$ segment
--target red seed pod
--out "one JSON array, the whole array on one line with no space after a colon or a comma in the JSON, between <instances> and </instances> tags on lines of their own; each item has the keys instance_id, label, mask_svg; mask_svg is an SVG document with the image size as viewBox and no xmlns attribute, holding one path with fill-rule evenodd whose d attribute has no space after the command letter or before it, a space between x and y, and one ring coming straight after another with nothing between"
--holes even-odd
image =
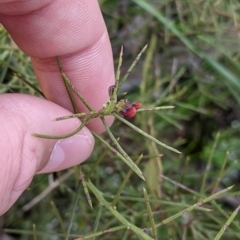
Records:
<instances>
[{"instance_id":1,"label":"red seed pod","mask_svg":"<svg viewBox=\"0 0 240 240\"><path fill-rule=\"evenodd\" d=\"M135 107L131 107L129 108L124 111L120 111L120 114L125 118L131 118L135 116L137 111L136 112L136 108Z\"/></svg>"},{"instance_id":2,"label":"red seed pod","mask_svg":"<svg viewBox=\"0 0 240 240\"><path fill-rule=\"evenodd\" d=\"M136 103L132 103L132 108L133 106L136 110L140 108L141 108L142 104L141 102L134 102Z\"/></svg>"}]
</instances>

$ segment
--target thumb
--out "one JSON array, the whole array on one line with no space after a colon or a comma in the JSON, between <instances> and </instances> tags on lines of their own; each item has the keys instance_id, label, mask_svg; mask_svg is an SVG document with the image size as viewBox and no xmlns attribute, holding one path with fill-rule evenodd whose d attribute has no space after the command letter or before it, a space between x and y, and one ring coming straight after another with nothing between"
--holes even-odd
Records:
<instances>
[{"instance_id":1,"label":"thumb","mask_svg":"<svg viewBox=\"0 0 240 240\"><path fill-rule=\"evenodd\" d=\"M0 169L0 215L7 211L29 185L33 177L37 173L44 173L58 171L80 163L87 159L90 155L93 149L94 143L94 139L88 128L83 128L80 132L73 136L65 139L57 140L42 139L32 136L32 133L37 133L51 135L60 135L70 133L80 126L81 122L76 118L63 121L52 121L54 118L71 114L69 111L53 103L46 100L31 96L19 94L2 94L0 97L0 127L1 131L0 146L1 151L0 158L0 163L2 167Z\"/></svg>"}]
</instances>

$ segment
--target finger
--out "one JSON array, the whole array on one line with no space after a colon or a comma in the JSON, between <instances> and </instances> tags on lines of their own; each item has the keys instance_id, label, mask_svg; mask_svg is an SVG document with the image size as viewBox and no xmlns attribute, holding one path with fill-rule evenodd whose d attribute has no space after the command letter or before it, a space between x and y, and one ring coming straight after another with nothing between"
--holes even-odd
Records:
<instances>
[{"instance_id":1,"label":"finger","mask_svg":"<svg viewBox=\"0 0 240 240\"><path fill-rule=\"evenodd\" d=\"M80 121L76 118L57 122L51 120L56 116L62 116L67 115L71 112L53 103L46 100L26 95L18 94L4 94L0 96L0 113L1 131L0 150L1 148L0 162L1 166L0 171L0 215L9 209L9 208L29 185L34 175L38 172L43 173L57 171L67 168L80 163L87 159L91 154L94 144L94 139L87 128L82 129L79 133L69 138L58 140L43 139L32 136L32 133L36 133L54 135L60 135L68 133L74 130L80 125Z\"/></svg>"},{"instance_id":2,"label":"finger","mask_svg":"<svg viewBox=\"0 0 240 240\"><path fill-rule=\"evenodd\" d=\"M40 9L20 15L4 15L0 16L0 20L7 29L20 48L32 57L33 66L43 91L48 99L72 111L72 107L59 73L56 63L55 56L60 56L64 71L74 85L92 107L95 110L101 109L108 100L108 87L114 84L114 74L111 49L108 35L97 1L81 0L71 0L69 1L61 0L51 1ZM90 126L91 129L97 132L105 130L100 121L94 121ZM84 105L78 101L79 111L86 111Z\"/></svg>"}]
</instances>

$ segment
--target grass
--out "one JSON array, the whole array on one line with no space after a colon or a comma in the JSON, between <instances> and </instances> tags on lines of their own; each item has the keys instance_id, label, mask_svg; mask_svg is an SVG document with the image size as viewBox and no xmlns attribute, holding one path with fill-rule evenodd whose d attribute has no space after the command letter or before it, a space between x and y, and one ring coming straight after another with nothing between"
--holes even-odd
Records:
<instances>
[{"instance_id":1,"label":"grass","mask_svg":"<svg viewBox=\"0 0 240 240\"><path fill-rule=\"evenodd\" d=\"M141 101L144 107L153 107L173 104L174 109L152 112L139 112L131 122L157 139L181 151L181 155L176 154L143 137L117 120L110 129L123 148L137 164L146 177L146 183L136 175L97 139L95 149L90 159L81 166L81 170L84 174L85 183L91 197L93 209L90 207L83 188L79 183L80 166L47 176L36 176L30 187L6 215L4 223L5 232L16 235L18 239L82 239L115 239L156 239L156 234L160 240L177 239L240 239L239 222L236 216L238 209L240 154L239 149L239 102L240 74L238 29L240 4L236 1L147 1L119 1L101 0L100 3L109 32L115 60L117 66L120 47L123 43L124 49L122 72L126 71L144 45L148 42L148 49L130 74L122 89L121 96L126 90L129 101ZM34 94L32 88L20 81L12 72L19 73L35 85L36 81L28 58L14 46L5 31L1 29L0 35L1 43L0 88L1 92L15 91ZM121 194L117 194L120 187L123 189ZM106 133L103 138L109 141Z\"/></svg>"}]
</instances>

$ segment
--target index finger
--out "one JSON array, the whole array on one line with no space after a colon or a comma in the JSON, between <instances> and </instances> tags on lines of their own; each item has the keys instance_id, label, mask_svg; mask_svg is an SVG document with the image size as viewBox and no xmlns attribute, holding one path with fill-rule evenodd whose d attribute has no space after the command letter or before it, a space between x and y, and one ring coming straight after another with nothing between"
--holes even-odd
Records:
<instances>
[{"instance_id":1,"label":"index finger","mask_svg":"<svg viewBox=\"0 0 240 240\"><path fill-rule=\"evenodd\" d=\"M52 101L72 111L73 110L62 80L58 70L55 57L59 56L65 73L79 92L95 110L101 109L103 105L109 100L108 87L114 84L114 73L111 48L107 31L97 1L93 0L72 0L68 1L62 0L50 1L44 6L39 9L19 15L11 15L8 10L7 15L1 15L0 20L9 32L14 40L22 50L31 56L33 66L39 82L44 93L48 100ZM95 121L90 124L90 128L95 131L100 132L104 129L100 121ZM78 102L79 111L86 111L86 109L80 101L76 101Z\"/></svg>"}]
</instances>

